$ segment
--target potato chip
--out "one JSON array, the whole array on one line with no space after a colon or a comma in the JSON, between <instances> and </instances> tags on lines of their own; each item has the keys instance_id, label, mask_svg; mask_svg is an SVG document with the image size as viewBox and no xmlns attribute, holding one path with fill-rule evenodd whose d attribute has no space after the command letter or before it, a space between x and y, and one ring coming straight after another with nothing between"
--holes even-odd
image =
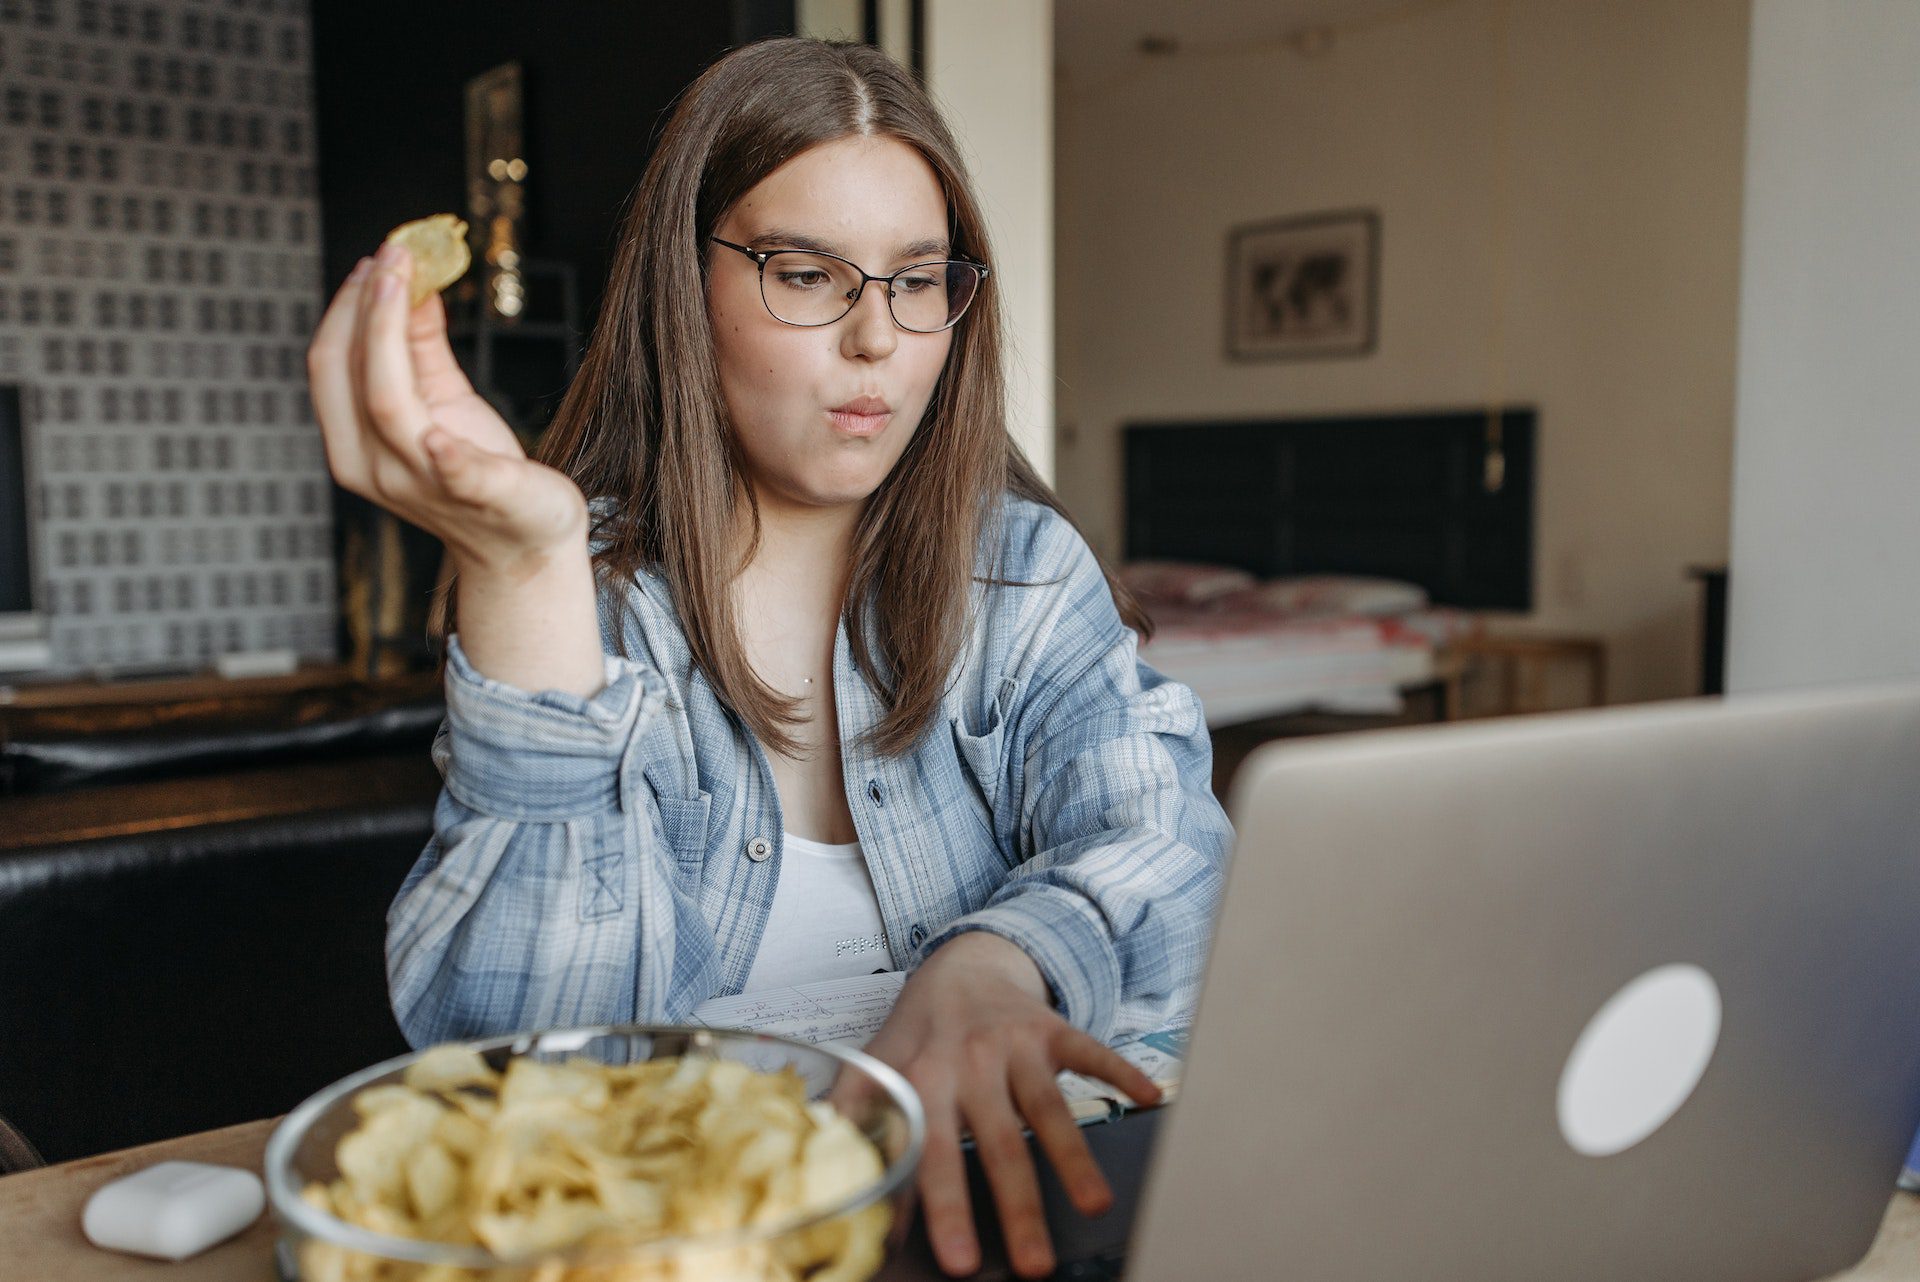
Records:
<instances>
[{"instance_id":1,"label":"potato chip","mask_svg":"<svg viewBox=\"0 0 1920 1282\"><path fill-rule=\"evenodd\" d=\"M500 1075L487 1064L478 1051L463 1045L450 1043L431 1048L406 1068L403 1074L404 1085L414 1091L431 1093L451 1091L464 1085L498 1089ZM370 1092L361 1091L362 1097Z\"/></svg>"},{"instance_id":2,"label":"potato chip","mask_svg":"<svg viewBox=\"0 0 1920 1282\"><path fill-rule=\"evenodd\" d=\"M692 1056L609 1066L585 1058L562 1061L515 1060L500 1074L468 1048L449 1045L426 1052L396 1082L363 1090L352 1103L362 1122L337 1145L338 1181L308 1186L302 1197L344 1220L384 1233L430 1241L481 1245L498 1255L527 1256L583 1245L612 1247L781 1224L830 1208L880 1179L886 1163L873 1143L830 1105L808 1102L805 1082L790 1068L768 1073L739 1062ZM511 1275L540 1282L859 1282L879 1271L892 1218L885 1200L768 1242L570 1265L558 1259ZM314 1240L300 1248L305 1277L332 1282L478 1282L474 1271L377 1259Z\"/></svg>"},{"instance_id":3,"label":"potato chip","mask_svg":"<svg viewBox=\"0 0 1920 1282\"><path fill-rule=\"evenodd\" d=\"M342 1176L362 1201L400 1205L404 1198L404 1162L414 1150L429 1142L445 1109L429 1096L413 1095L408 1101L382 1107L363 1118L361 1125L340 1140L335 1156Z\"/></svg>"},{"instance_id":4,"label":"potato chip","mask_svg":"<svg viewBox=\"0 0 1920 1282\"><path fill-rule=\"evenodd\" d=\"M465 1179L458 1163L448 1149L429 1141L406 1158L405 1175L406 1189L414 1214L423 1220L436 1218L459 1198Z\"/></svg>"},{"instance_id":5,"label":"potato chip","mask_svg":"<svg viewBox=\"0 0 1920 1282\"><path fill-rule=\"evenodd\" d=\"M582 1059L557 1063L520 1059L511 1064L501 1084L499 1098L503 1121L517 1110L536 1109L551 1105L571 1110L595 1114L605 1110L611 1097L611 1085L595 1061Z\"/></svg>"},{"instance_id":6,"label":"potato chip","mask_svg":"<svg viewBox=\"0 0 1920 1282\"><path fill-rule=\"evenodd\" d=\"M485 1142L488 1133L483 1123L464 1111L446 1110L440 1118L433 1133L433 1142L464 1162L470 1162Z\"/></svg>"},{"instance_id":7,"label":"potato chip","mask_svg":"<svg viewBox=\"0 0 1920 1282\"><path fill-rule=\"evenodd\" d=\"M817 1128L807 1138L801 1164L805 1204L811 1208L824 1208L840 1202L881 1177L884 1167L877 1152L869 1141L836 1113L823 1109L814 1112ZM830 1120L822 1121L823 1114L830 1114Z\"/></svg>"},{"instance_id":8,"label":"potato chip","mask_svg":"<svg viewBox=\"0 0 1920 1282\"><path fill-rule=\"evenodd\" d=\"M884 1260L884 1244L891 1217L886 1205L875 1203L848 1217L831 1222L830 1227L841 1229L838 1249L821 1260L821 1267L805 1275L808 1282L865 1282L879 1272Z\"/></svg>"},{"instance_id":9,"label":"potato chip","mask_svg":"<svg viewBox=\"0 0 1920 1282\"><path fill-rule=\"evenodd\" d=\"M407 222L393 229L386 238L387 243L399 242L412 254L414 266L410 282L410 306L417 306L429 296L443 290L464 275L471 264L471 255L467 242L468 224L452 214L439 214L426 218Z\"/></svg>"}]
</instances>

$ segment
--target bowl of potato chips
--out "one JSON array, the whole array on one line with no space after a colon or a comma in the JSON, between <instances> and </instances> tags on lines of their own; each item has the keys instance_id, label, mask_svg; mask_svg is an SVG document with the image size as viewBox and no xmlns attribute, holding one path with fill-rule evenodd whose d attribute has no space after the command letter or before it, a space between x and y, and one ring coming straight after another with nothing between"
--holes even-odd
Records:
<instances>
[{"instance_id":1,"label":"bowl of potato chips","mask_svg":"<svg viewBox=\"0 0 1920 1282\"><path fill-rule=\"evenodd\" d=\"M925 1124L917 1094L899 1073L860 1051L755 1033L678 1027L604 1026L512 1035L432 1047L373 1066L327 1087L290 1112L268 1140L264 1168L269 1199L280 1225L279 1268L286 1279L310 1282L861 1282L873 1276L905 1234Z\"/></svg>"}]
</instances>

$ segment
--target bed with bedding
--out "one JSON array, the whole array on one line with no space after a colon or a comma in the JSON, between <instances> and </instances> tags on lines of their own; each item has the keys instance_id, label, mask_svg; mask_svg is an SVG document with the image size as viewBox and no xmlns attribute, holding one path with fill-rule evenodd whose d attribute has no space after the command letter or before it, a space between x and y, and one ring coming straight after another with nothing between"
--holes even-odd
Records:
<instances>
[{"instance_id":1,"label":"bed with bedding","mask_svg":"<svg viewBox=\"0 0 1920 1282\"><path fill-rule=\"evenodd\" d=\"M1141 654L1152 666L1196 690L1211 727L1235 726L1303 713L1330 714L1320 728L1338 728L1344 716L1356 727L1406 715L1411 694L1436 718L1452 714L1446 694L1459 670L1452 649L1478 634L1488 611L1531 608L1533 411L1519 408L1492 417L1484 411L1221 423L1132 425L1126 429L1126 559L1120 571L1156 625Z\"/></svg>"},{"instance_id":2,"label":"bed with bedding","mask_svg":"<svg viewBox=\"0 0 1920 1282\"><path fill-rule=\"evenodd\" d=\"M1247 585L1204 602L1178 602L1140 592L1156 630L1140 653L1153 667L1191 687L1200 698L1210 725L1225 725L1307 711L1386 717L1404 712L1406 692L1443 681L1449 646L1479 630L1479 616L1458 609L1432 606L1417 586L1392 580L1336 576L1287 576ZM1134 562L1121 572L1132 583L1188 567L1168 562Z\"/></svg>"}]
</instances>

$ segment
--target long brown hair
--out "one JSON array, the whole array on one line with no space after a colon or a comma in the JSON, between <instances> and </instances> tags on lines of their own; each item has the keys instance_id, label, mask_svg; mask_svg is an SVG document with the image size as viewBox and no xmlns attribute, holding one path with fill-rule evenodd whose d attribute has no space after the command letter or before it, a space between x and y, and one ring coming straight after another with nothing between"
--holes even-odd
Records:
<instances>
[{"instance_id":1,"label":"long brown hair","mask_svg":"<svg viewBox=\"0 0 1920 1282\"><path fill-rule=\"evenodd\" d=\"M625 215L601 313L580 369L537 448L536 459L573 477L587 497L614 499L594 528L596 575L603 591L629 584L642 565L653 565L668 581L692 656L723 699L768 747L790 754L800 749L789 728L805 720L798 703L770 687L753 671L739 636L729 584L743 567L733 538L743 493L757 543L759 517L723 404L706 301L706 240L732 206L773 171L814 146L854 135L893 137L917 149L934 168L946 192L953 257L992 262L982 214L954 140L921 85L887 55L865 44L781 37L736 48L708 67L680 96ZM929 407L901 458L872 496L856 527L844 614L855 659L876 680L889 711L868 734L880 752L897 755L914 745L935 714L965 637L969 594L983 537L993 541L1004 495L1020 495L1068 515L1008 432L1004 411L1003 318L991 277L962 319ZM1101 563L1122 618L1145 637L1150 625L1136 600Z\"/></svg>"}]
</instances>

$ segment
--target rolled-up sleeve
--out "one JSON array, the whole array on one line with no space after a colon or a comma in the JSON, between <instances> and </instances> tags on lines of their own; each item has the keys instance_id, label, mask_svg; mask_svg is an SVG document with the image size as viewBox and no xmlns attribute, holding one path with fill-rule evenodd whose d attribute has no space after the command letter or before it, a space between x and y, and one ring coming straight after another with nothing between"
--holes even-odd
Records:
<instances>
[{"instance_id":1,"label":"rolled-up sleeve","mask_svg":"<svg viewBox=\"0 0 1920 1282\"><path fill-rule=\"evenodd\" d=\"M621 757L637 730L656 713L665 691L660 677L635 660L603 653L603 688L587 699L558 689L529 693L486 677L472 667L456 635L449 639L446 689L448 745L445 785L460 801L481 814L503 819L543 821L568 818L620 804Z\"/></svg>"},{"instance_id":2,"label":"rolled-up sleeve","mask_svg":"<svg viewBox=\"0 0 1920 1282\"><path fill-rule=\"evenodd\" d=\"M1212 746L1199 701L1187 687L1164 677L1137 657L1137 636L1121 622L1098 564L1075 533L1076 550L1019 704L1008 765L1010 785L1016 788L1023 859L982 907L952 922L927 942L926 951L967 930L989 930L1021 946L1041 970L1065 1019L1109 1042L1162 1027L1187 1011L1198 991L1231 843L1231 826L1211 787Z\"/></svg>"},{"instance_id":3,"label":"rolled-up sleeve","mask_svg":"<svg viewBox=\"0 0 1920 1282\"><path fill-rule=\"evenodd\" d=\"M636 659L605 655L605 686L588 699L558 690L526 692L486 677L473 668L455 635L448 638L447 713L431 751L445 783L435 808L434 835L403 883L389 912L386 949L391 1001L402 1031L412 1044L562 1025L676 1018L710 993L718 980L714 942L691 898L677 886L658 814L633 754L666 695L661 677Z\"/></svg>"}]
</instances>

